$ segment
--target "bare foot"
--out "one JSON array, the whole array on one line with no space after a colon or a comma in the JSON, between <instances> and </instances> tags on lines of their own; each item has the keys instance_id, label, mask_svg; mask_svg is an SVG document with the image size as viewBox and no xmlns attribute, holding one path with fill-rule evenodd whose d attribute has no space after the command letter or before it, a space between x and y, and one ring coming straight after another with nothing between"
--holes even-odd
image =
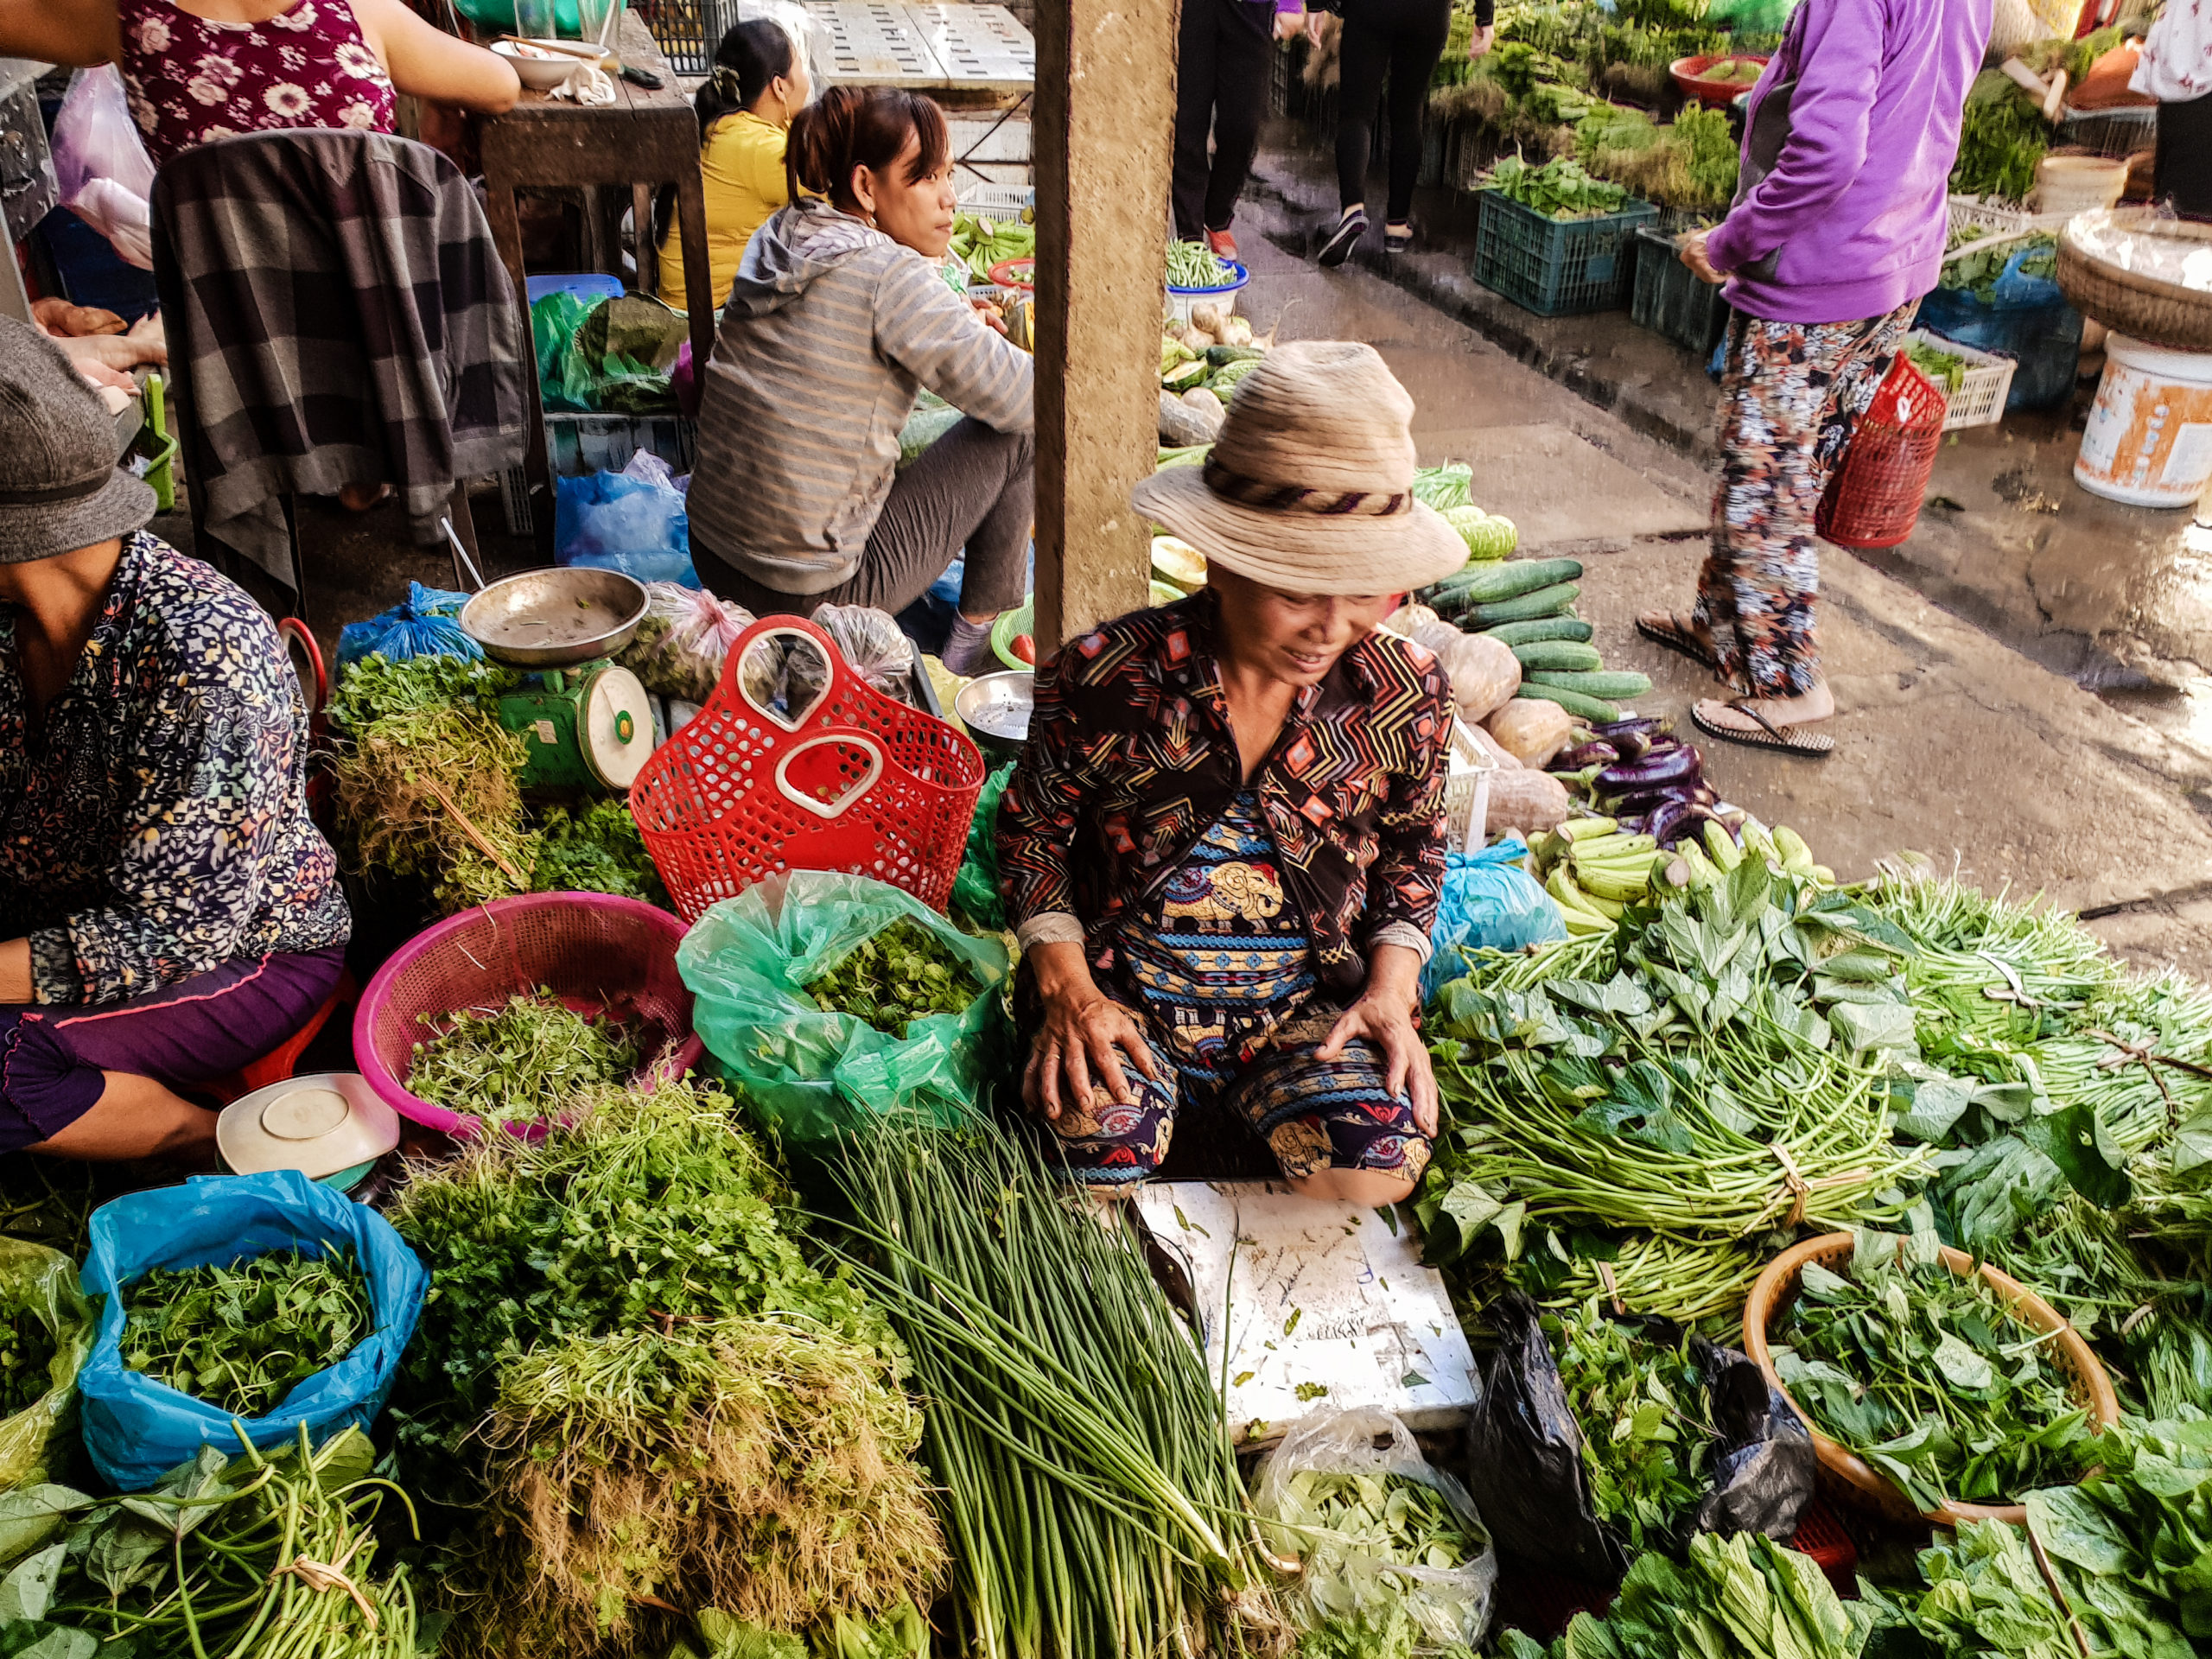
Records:
<instances>
[{"instance_id":1,"label":"bare foot","mask_svg":"<svg viewBox=\"0 0 2212 1659\"><path fill-rule=\"evenodd\" d=\"M392 487L387 481L372 485L347 485L342 487L339 496L340 502L347 511L365 513L392 494Z\"/></svg>"},{"instance_id":2,"label":"bare foot","mask_svg":"<svg viewBox=\"0 0 2212 1659\"><path fill-rule=\"evenodd\" d=\"M1733 703L1715 699L1700 700L1695 708L1703 720L1713 726L1752 735L1763 734L1764 728L1742 709L1746 706L1753 708L1772 726L1778 728L1810 723L1833 717L1836 711L1832 692L1823 679L1796 696L1746 698Z\"/></svg>"}]
</instances>

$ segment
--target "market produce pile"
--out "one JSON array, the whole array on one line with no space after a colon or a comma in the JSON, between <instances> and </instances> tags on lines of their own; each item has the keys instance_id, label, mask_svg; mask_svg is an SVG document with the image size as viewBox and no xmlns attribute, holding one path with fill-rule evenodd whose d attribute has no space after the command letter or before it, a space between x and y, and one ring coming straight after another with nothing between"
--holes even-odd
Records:
<instances>
[{"instance_id":1,"label":"market produce pile","mask_svg":"<svg viewBox=\"0 0 2212 1659\"><path fill-rule=\"evenodd\" d=\"M539 1123L555 1120L573 1099L605 1085L623 1084L638 1070L644 1056L620 1023L604 1013L586 1015L567 1007L545 987L534 995L516 994L501 1007L456 1010L446 1029L413 1045L405 1084L416 1096L464 1116L480 1115L491 1122ZM435 1023L426 1014L418 1017L427 1027Z\"/></svg>"},{"instance_id":2,"label":"market produce pile","mask_svg":"<svg viewBox=\"0 0 2212 1659\"><path fill-rule=\"evenodd\" d=\"M805 988L823 1008L850 1013L891 1035L905 1038L910 1020L933 1014L962 1014L983 988L966 963L938 938L903 918L855 946L828 972Z\"/></svg>"},{"instance_id":3,"label":"market produce pile","mask_svg":"<svg viewBox=\"0 0 2212 1659\"><path fill-rule=\"evenodd\" d=\"M151 1269L129 1287L122 1346L125 1365L242 1420L260 1417L277 1407L294 1386L344 1357L374 1328L375 1320L360 1274L348 1253L309 1257L294 1250L254 1255L231 1266L210 1264L182 1270Z\"/></svg>"}]
</instances>

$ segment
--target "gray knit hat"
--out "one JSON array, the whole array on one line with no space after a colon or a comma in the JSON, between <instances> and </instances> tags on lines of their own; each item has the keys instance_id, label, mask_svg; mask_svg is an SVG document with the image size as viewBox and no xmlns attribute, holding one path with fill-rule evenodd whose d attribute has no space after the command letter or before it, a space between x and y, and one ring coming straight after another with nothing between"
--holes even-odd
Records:
<instances>
[{"instance_id":1,"label":"gray knit hat","mask_svg":"<svg viewBox=\"0 0 2212 1659\"><path fill-rule=\"evenodd\" d=\"M96 545L144 526L156 509L153 490L116 466L116 422L60 349L29 325L0 316L0 563L28 563Z\"/></svg>"}]
</instances>

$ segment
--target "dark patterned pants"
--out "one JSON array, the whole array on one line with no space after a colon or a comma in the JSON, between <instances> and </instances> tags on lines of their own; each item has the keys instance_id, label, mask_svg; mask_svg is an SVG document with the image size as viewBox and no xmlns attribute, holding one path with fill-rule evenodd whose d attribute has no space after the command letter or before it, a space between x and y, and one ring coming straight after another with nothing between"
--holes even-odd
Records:
<instances>
[{"instance_id":1,"label":"dark patterned pants","mask_svg":"<svg viewBox=\"0 0 2212 1659\"><path fill-rule=\"evenodd\" d=\"M1886 373L1917 308L1916 299L1881 317L1828 324L1789 324L1737 314L1730 323L1724 367L1719 441L1724 462L1714 502L1711 548L1700 574L1695 614L1713 635L1721 675L1755 696L1783 697L1805 692L1817 682L1819 657L1812 607L1819 582L1815 514L1832 471Z\"/></svg>"}]
</instances>

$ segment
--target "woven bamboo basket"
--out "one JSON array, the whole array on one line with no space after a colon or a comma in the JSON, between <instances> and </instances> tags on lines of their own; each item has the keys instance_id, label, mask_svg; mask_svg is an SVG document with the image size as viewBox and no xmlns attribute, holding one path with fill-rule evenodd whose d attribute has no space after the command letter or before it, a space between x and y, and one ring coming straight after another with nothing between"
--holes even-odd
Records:
<instances>
[{"instance_id":1,"label":"woven bamboo basket","mask_svg":"<svg viewBox=\"0 0 2212 1659\"><path fill-rule=\"evenodd\" d=\"M2155 218L2152 208L2126 207L2076 214L2058 236L2056 276L2067 299L2083 315L2128 337L2185 352L2212 352L2212 290L2195 289L2144 273L2128 270L2087 251L2100 238L2133 229L2195 245L2212 263L2212 223Z\"/></svg>"},{"instance_id":2,"label":"woven bamboo basket","mask_svg":"<svg viewBox=\"0 0 2212 1659\"><path fill-rule=\"evenodd\" d=\"M1744 1350L1810 1429L1825 1485L1853 1507L1906 1524L1921 1522L1953 1528L1969 1521L2025 1524L2025 1510L2020 1504L1988 1505L1954 1502L1927 1511L1919 1511L1897 1485L1852 1452L1821 1433L1780 1382L1770 1357L1768 1332L1795 1300L1802 1269L1809 1262L1836 1270L1855 1254L1854 1234L1839 1231L1805 1241L1780 1255L1764 1269L1751 1292L1744 1313ZM2109 1381L2094 1352L2059 1313L2041 1298L1993 1267L1983 1262L1980 1274L2005 1302L2012 1317L2036 1332L2058 1333L2046 1356L2068 1376L2075 1401L2088 1407L2098 1431L2118 1422L2120 1408ZM1973 1257L1945 1246L1941 1252L1945 1266L1961 1278L1976 1269Z\"/></svg>"}]
</instances>

